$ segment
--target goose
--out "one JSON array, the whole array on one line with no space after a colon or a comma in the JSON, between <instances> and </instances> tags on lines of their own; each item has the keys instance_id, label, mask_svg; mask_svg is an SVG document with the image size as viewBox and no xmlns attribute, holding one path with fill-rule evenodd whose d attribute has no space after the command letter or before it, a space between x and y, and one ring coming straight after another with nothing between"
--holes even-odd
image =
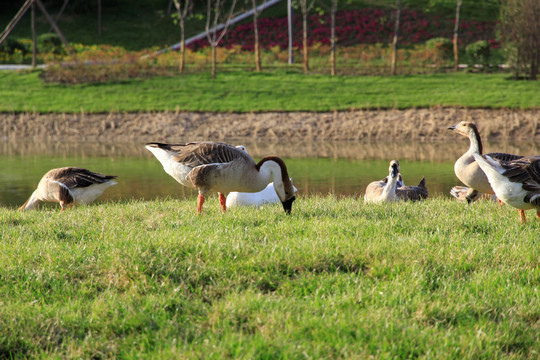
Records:
<instances>
[{"instance_id":1,"label":"goose","mask_svg":"<svg viewBox=\"0 0 540 360\"><path fill-rule=\"evenodd\" d=\"M461 135L468 137L470 141L470 149L465 153L455 162L454 171L459 180L469 188L465 196L466 201L469 203L476 200L481 196L477 192L493 194L494 192L484 172L480 167L473 156L474 152L482 155L483 149L479 132L475 124L470 122L463 121L447 128L454 131ZM507 161L520 158L522 156L505 153L490 153L489 156L496 159Z\"/></svg>"},{"instance_id":2,"label":"goose","mask_svg":"<svg viewBox=\"0 0 540 360\"><path fill-rule=\"evenodd\" d=\"M419 201L428 198L428 191L426 186L425 177L423 177L417 186L405 186L402 181L402 186L398 186L396 189L396 195L399 200Z\"/></svg>"},{"instance_id":3,"label":"goose","mask_svg":"<svg viewBox=\"0 0 540 360\"><path fill-rule=\"evenodd\" d=\"M399 172L399 162L396 160L391 160L389 168L389 174L386 181L375 181L370 183L366 188L364 199L365 202L376 202L374 203L395 201L399 200L396 196L396 190Z\"/></svg>"},{"instance_id":4,"label":"goose","mask_svg":"<svg viewBox=\"0 0 540 360\"><path fill-rule=\"evenodd\" d=\"M280 200L277 195L273 183L268 184L266 188L259 192L254 193L238 192L231 192L226 198L226 207L228 208L238 206L259 206L272 203L276 203ZM294 193L297 193L297 188L293 186Z\"/></svg>"},{"instance_id":5,"label":"goose","mask_svg":"<svg viewBox=\"0 0 540 360\"><path fill-rule=\"evenodd\" d=\"M167 144L154 142L146 144L146 148L159 160L166 172L182 185L198 190L197 209L197 215L201 214L207 191L218 191L220 204L224 213L226 209L226 199L224 195L233 191L242 192L258 192L262 190L273 180L275 191L281 202L286 213L290 214L295 196L292 183L289 177L285 163L281 158L274 156L268 156L256 163L250 155L245 151L229 144L217 142L194 142L183 144Z\"/></svg>"},{"instance_id":6,"label":"goose","mask_svg":"<svg viewBox=\"0 0 540 360\"><path fill-rule=\"evenodd\" d=\"M500 160L487 155L482 155L476 152L472 155L487 176L488 180L492 187L497 197L505 203L518 209L520 217L521 224L526 223L525 210L532 209L537 209L537 218L540 218L540 156L535 156L523 157L509 161Z\"/></svg>"},{"instance_id":7,"label":"goose","mask_svg":"<svg viewBox=\"0 0 540 360\"><path fill-rule=\"evenodd\" d=\"M459 201L464 202L473 202L481 198L490 199L497 201L496 194L484 194L477 191L471 194L470 198L468 200L467 195L471 192L470 188L463 186L455 186L451 188L450 193L453 196Z\"/></svg>"},{"instance_id":8,"label":"goose","mask_svg":"<svg viewBox=\"0 0 540 360\"><path fill-rule=\"evenodd\" d=\"M64 167L50 170L41 179L36 189L29 198L18 210L29 210L35 208L39 202L58 202L63 212L66 206L70 208L75 204L86 204L90 203L99 197L108 187L118 184L111 179L118 177L113 175L105 175L91 171L87 169L78 167Z\"/></svg>"}]
</instances>

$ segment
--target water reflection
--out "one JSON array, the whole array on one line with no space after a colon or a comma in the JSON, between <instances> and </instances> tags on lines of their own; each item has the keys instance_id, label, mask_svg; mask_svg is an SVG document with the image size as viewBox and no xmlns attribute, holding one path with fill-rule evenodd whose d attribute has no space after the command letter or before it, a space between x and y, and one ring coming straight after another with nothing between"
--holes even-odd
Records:
<instances>
[{"instance_id":1,"label":"water reflection","mask_svg":"<svg viewBox=\"0 0 540 360\"><path fill-rule=\"evenodd\" d=\"M349 196L360 196L368 183L387 175L388 162L392 159L399 159L403 176L407 185L416 185L425 175L430 195L448 196L449 188L460 183L453 174L453 162L469 148L468 139L459 137L455 142L340 142L308 141L291 143L283 142L255 142L250 139L227 140L230 144L243 144L256 160L266 155L273 154L283 157L300 195L319 193L325 194L330 193ZM143 142L109 143L87 142L8 141L0 144L0 205L14 207L23 203L35 188L42 175L52 168L67 166L79 166L107 174L118 175L118 185L108 189L100 199L106 201L142 199L195 197L195 192L180 185L163 171L160 163L144 147ZM531 143L489 143L484 145L486 152L499 151L521 154L540 154L537 144Z\"/></svg>"}]
</instances>

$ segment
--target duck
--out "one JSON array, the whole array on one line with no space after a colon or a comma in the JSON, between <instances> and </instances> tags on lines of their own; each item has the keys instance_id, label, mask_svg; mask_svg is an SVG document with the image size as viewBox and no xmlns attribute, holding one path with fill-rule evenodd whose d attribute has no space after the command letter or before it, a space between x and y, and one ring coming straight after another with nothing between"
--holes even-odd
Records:
<instances>
[{"instance_id":1,"label":"duck","mask_svg":"<svg viewBox=\"0 0 540 360\"><path fill-rule=\"evenodd\" d=\"M538 218L540 218L540 156L530 156L508 161L502 160L475 152L473 155L478 164L487 176L488 180L498 199L511 206L518 209L521 224L526 224L525 210L536 209Z\"/></svg>"},{"instance_id":2,"label":"duck","mask_svg":"<svg viewBox=\"0 0 540 360\"><path fill-rule=\"evenodd\" d=\"M465 153L455 162L454 171L457 177L468 189L464 196L467 203L471 203L481 197L479 193L495 194L491 186L486 175L474 158L473 153L482 154L483 148L480 135L477 127L473 122L462 121L447 128L459 134L469 138L470 142L470 149ZM506 153L490 153L486 154L492 158L505 161L509 161L521 158L523 156ZM464 187L458 189L463 191Z\"/></svg>"},{"instance_id":3,"label":"duck","mask_svg":"<svg viewBox=\"0 0 540 360\"><path fill-rule=\"evenodd\" d=\"M425 177L422 178L417 186L406 186L401 180L401 186L396 187L396 195L399 200L408 201L418 201L423 200L428 198L428 190L426 184Z\"/></svg>"},{"instance_id":4,"label":"duck","mask_svg":"<svg viewBox=\"0 0 540 360\"><path fill-rule=\"evenodd\" d=\"M75 205L82 204L88 204L99 198L108 187L118 184L113 179L118 177L114 175L106 175L88 170L80 167L63 167L49 170L41 179L36 189L27 200L19 209L19 211L33 209L41 202L55 202L59 203L62 212L67 208L71 208Z\"/></svg>"},{"instance_id":5,"label":"duck","mask_svg":"<svg viewBox=\"0 0 540 360\"><path fill-rule=\"evenodd\" d=\"M371 202L375 203L386 202L398 201L399 199L396 195L396 189L398 180L399 170L399 162L396 160L391 160L389 166L389 174L385 181L375 181L370 183L366 188L364 199L365 202Z\"/></svg>"},{"instance_id":6,"label":"duck","mask_svg":"<svg viewBox=\"0 0 540 360\"><path fill-rule=\"evenodd\" d=\"M220 142L203 141L178 144L169 144L154 142L147 143L145 147L159 160L166 172L182 185L198 191L197 204L197 214L201 215L206 193L213 190L219 194L219 201L223 212L226 212L226 194L234 191L239 192L258 192L264 189L269 183L273 181L275 191L283 206L285 213L290 214L295 197L292 182L289 177L285 162L277 156L266 156L256 164L253 159L247 152L232 145Z\"/></svg>"},{"instance_id":7,"label":"duck","mask_svg":"<svg viewBox=\"0 0 540 360\"><path fill-rule=\"evenodd\" d=\"M239 206L260 206L273 203L277 203L280 199L278 197L274 188L273 182L271 182L266 188L259 192L254 193L240 192L233 192L229 193L226 197L226 206L227 208ZM293 186L293 190L296 194L297 188Z\"/></svg>"}]
</instances>

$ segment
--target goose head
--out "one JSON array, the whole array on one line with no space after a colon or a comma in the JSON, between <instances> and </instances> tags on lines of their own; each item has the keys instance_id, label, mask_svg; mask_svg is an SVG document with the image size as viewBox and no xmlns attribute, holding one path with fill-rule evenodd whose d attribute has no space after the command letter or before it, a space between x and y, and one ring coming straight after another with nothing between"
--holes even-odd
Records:
<instances>
[{"instance_id":1,"label":"goose head","mask_svg":"<svg viewBox=\"0 0 540 360\"><path fill-rule=\"evenodd\" d=\"M479 132L477 127L474 123L465 121L462 121L459 123L448 127L449 130L452 130L463 136L471 138L480 138Z\"/></svg>"},{"instance_id":2,"label":"goose head","mask_svg":"<svg viewBox=\"0 0 540 360\"><path fill-rule=\"evenodd\" d=\"M261 172L269 173L273 177L274 187L275 191L281 202L286 213L290 214L292 208L292 204L295 200L295 194L294 187L288 173L287 168L284 162L281 158L274 156L268 156L263 159L257 164L256 168Z\"/></svg>"},{"instance_id":3,"label":"goose head","mask_svg":"<svg viewBox=\"0 0 540 360\"><path fill-rule=\"evenodd\" d=\"M470 146L469 153L477 153L482 154L483 148L480 136L478 129L475 124L471 122L462 121L459 123L448 127L449 130L453 130L459 134L469 138L470 142Z\"/></svg>"},{"instance_id":4,"label":"goose head","mask_svg":"<svg viewBox=\"0 0 540 360\"><path fill-rule=\"evenodd\" d=\"M390 163L389 170L389 174L390 178L394 179L399 176L400 167L399 166L399 162L396 160L392 160Z\"/></svg>"}]
</instances>

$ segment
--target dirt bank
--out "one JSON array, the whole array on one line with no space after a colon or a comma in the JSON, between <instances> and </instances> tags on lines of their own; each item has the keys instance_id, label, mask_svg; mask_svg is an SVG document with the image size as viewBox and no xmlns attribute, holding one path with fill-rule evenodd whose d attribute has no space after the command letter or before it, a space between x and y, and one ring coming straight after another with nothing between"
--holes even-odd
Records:
<instances>
[{"instance_id":1,"label":"dirt bank","mask_svg":"<svg viewBox=\"0 0 540 360\"><path fill-rule=\"evenodd\" d=\"M511 140L540 141L540 110L528 110L433 108L427 109L355 111L326 113L299 112L295 113L255 113L251 114L166 112L154 113L66 114L0 114L0 125L1 137L5 140L24 139L41 139L71 141L172 141L249 139L256 141L260 139L315 140L387 140L391 141L426 140L454 140L456 135L447 130L448 126L463 120L473 121L477 124L484 139L498 141Z\"/></svg>"}]
</instances>

